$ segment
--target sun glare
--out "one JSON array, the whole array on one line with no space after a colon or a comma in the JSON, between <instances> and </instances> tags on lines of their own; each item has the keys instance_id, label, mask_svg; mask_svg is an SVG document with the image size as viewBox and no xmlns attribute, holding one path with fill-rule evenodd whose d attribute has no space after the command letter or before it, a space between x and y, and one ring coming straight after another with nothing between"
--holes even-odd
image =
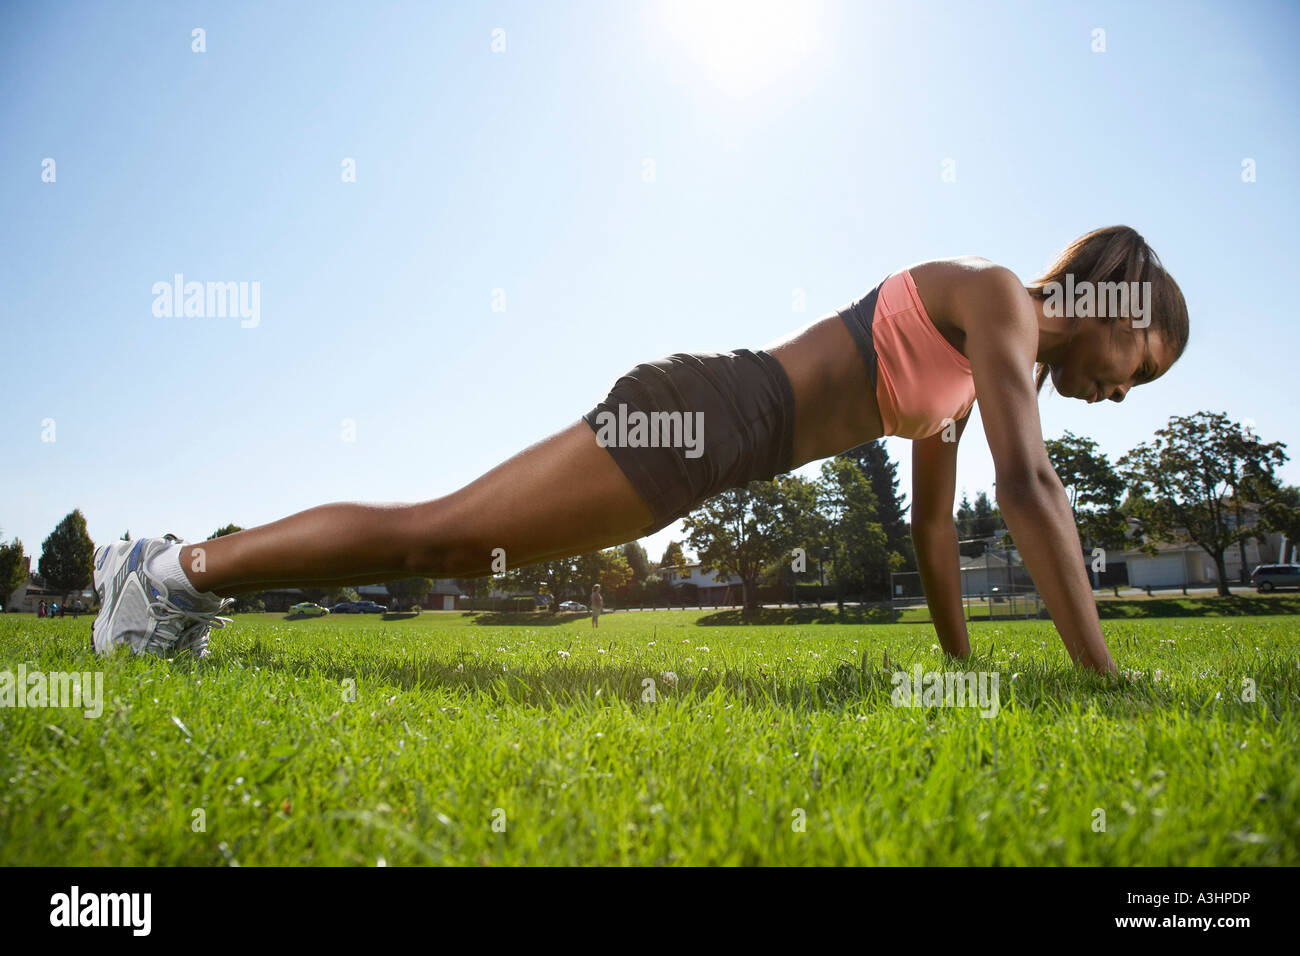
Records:
<instances>
[{"instance_id":1,"label":"sun glare","mask_svg":"<svg viewBox=\"0 0 1300 956\"><path fill-rule=\"evenodd\" d=\"M689 58L707 73L712 82L731 96L746 96L780 79L798 67L816 47L823 18L822 3L812 0L665 0L662 5L665 27Z\"/></svg>"}]
</instances>

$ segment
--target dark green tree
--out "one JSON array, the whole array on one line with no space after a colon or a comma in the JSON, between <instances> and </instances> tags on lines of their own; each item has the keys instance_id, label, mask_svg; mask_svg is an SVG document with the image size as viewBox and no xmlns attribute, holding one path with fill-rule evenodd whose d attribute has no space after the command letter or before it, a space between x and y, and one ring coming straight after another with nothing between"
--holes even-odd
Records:
<instances>
[{"instance_id":1,"label":"dark green tree","mask_svg":"<svg viewBox=\"0 0 1300 956\"><path fill-rule=\"evenodd\" d=\"M1113 467L1105 454L1099 451L1096 441L1066 431L1060 439L1047 439L1044 444L1052 465L1067 493L1084 551L1090 553L1094 548L1121 549L1127 545L1128 524L1120 505L1125 486L1123 477Z\"/></svg>"},{"instance_id":2,"label":"dark green tree","mask_svg":"<svg viewBox=\"0 0 1300 956\"><path fill-rule=\"evenodd\" d=\"M1263 489L1274 485L1273 471L1288 459L1282 442L1265 443L1223 414L1202 411L1189 416L1173 416L1151 443L1143 443L1119 459L1120 471L1130 490L1124 510L1136 518L1147 543L1143 550L1154 553L1154 541L1193 541L1216 562L1218 594L1229 596L1224 554L1228 548L1260 533L1241 520L1239 506L1261 495Z\"/></svg>"},{"instance_id":3,"label":"dark green tree","mask_svg":"<svg viewBox=\"0 0 1300 956\"><path fill-rule=\"evenodd\" d=\"M8 544L0 543L0 604L7 604L10 596L27 582L29 571L29 560L24 554L24 547L19 539L15 538Z\"/></svg>"},{"instance_id":4,"label":"dark green tree","mask_svg":"<svg viewBox=\"0 0 1300 956\"><path fill-rule=\"evenodd\" d=\"M431 578L418 576L387 582L384 585L390 597L389 611L405 611L416 605L420 604L433 588L434 582Z\"/></svg>"},{"instance_id":5,"label":"dark green tree","mask_svg":"<svg viewBox=\"0 0 1300 956\"><path fill-rule=\"evenodd\" d=\"M904 561L900 568L916 569L916 558L908 521L905 516L909 506L905 496L898 492L897 464L889 457L884 441L878 440L851 449L842 456L856 461L859 468L870 482L877 501L877 518L885 533L888 550L901 556ZM886 575L880 584L881 593L887 596L889 592L889 579Z\"/></svg>"},{"instance_id":6,"label":"dark green tree","mask_svg":"<svg viewBox=\"0 0 1300 956\"><path fill-rule=\"evenodd\" d=\"M761 574L770 567L788 559L793 547L815 536L816 490L813 484L798 476L786 475L771 481L757 481L722 493L710 499L683 521L690 545L699 557L703 570L740 577L743 583L745 610L750 611L758 607L757 585Z\"/></svg>"},{"instance_id":7,"label":"dark green tree","mask_svg":"<svg viewBox=\"0 0 1300 956\"><path fill-rule=\"evenodd\" d=\"M64 517L43 543L39 567L39 573L51 589L62 592L65 600L68 592L85 588L91 583L93 558L95 547L87 532L85 518L78 508Z\"/></svg>"},{"instance_id":8,"label":"dark green tree","mask_svg":"<svg viewBox=\"0 0 1300 956\"><path fill-rule=\"evenodd\" d=\"M842 612L846 590L864 594L883 579L887 582L891 568L902 563L902 556L889 550L887 537L878 519L876 494L856 460L839 457L823 462L820 480L816 483L817 503L815 524L830 558L838 608ZM883 593L888 594L887 584Z\"/></svg>"}]
</instances>

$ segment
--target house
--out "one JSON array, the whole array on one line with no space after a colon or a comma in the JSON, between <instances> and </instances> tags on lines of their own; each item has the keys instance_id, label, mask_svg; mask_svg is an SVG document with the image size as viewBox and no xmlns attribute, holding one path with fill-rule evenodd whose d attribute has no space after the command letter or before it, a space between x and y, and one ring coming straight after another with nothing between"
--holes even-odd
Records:
<instances>
[{"instance_id":1,"label":"house","mask_svg":"<svg viewBox=\"0 0 1300 956\"><path fill-rule=\"evenodd\" d=\"M995 588L999 594L1034 591L1034 584L1017 551L1013 549L1007 550L990 549L978 557L961 557L962 596L967 597L992 594Z\"/></svg>"},{"instance_id":2,"label":"house","mask_svg":"<svg viewBox=\"0 0 1300 956\"><path fill-rule=\"evenodd\" d=\"M424 600L423 607L434 610L458 610L462 596L460 587L454 579L435 579L433 587Z\"/></svg>"},{"instance_id":3,"label":"house","mask_svg":"<svg viewBox=\"0 0 1300 956\"><path fill-rule=\"evenodd\" d=\"M743 602L743 580L738 576L706 571L697 563L688 564L683 568L664 568L659 571L674 589L690 586L698 588L698 601L702 604L738 604Z\"/></svg>"},{"instance_id":4,"label":"house","mask_svg":"<svg viewBox=\"0 0 1300 956\"><path fill-rule=\"evenodd\" d=\"M1212 555L1186 537L1178 542L1159 542L1154 545L1155 555L1150 555L1137 548L1107 555L1107 561L1121 561L1127 564L1129 586L1141 588L1217 587L1218 575ZM1248 581L1250 571L1259 564L1283 562L1296 551L1296 545L1277 532L1260 531L1257 538L1248 539L1242 547L1232 545L1225 551L1224 560L1228 586L1240 586L1242 579L1242 550L1245 552L1245 573ZM1259 523L1259 507L1252 503L1243 503L1242 519L1244 526L1253 527ZM1235 519L1231 496L1223 499L1224 512L1230 525ZM1137 522L1131 518L1130 525L1136 528Z\"/></svg>"},{"instance_id":5,"label":"house","mask_svg":"<svg viewBox=\"0 0 1300 956\"><path fill-rule=\"evenodd\" d=\"M24 583L2 599L3 609L7 611L18 611L36 613L41 602L60 602L70 606L79 600L88 611L94 604L95 600L93 589L89 588L64 592L44 586L40 579L31 572L31 557L24 555L27 566L27 573Z\"/></svg>"},{"instance_id":6,"label":"house","mask_svg":"<svg viewBox=\"0 0 1300 956\"><path fill-rule=\"evenodd\" d=\"M432 589L423 599L420 605L423 609L434 610L459 610L461 597L465 597L455 579L435 579ZM370 600L387 605L394 610L390 596L386 587L380 584L358 586L356 590L361 600Z\"/></svg>"}]
</instances>

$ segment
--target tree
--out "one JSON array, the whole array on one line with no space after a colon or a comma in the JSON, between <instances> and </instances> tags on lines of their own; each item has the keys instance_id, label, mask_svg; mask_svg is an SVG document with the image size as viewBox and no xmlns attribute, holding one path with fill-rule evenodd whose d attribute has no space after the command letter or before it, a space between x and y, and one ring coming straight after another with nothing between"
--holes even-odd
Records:
<instances>
[{"instance_id":1,"label":"tree","mask_svg":"<svg viewBox=\"0 0 1300 956\"><path fill-rule=\"evenodd\" d=\"M629 562L620 548L613 548L581 555L578 560L576 572L576 583L582 591L590 591L592 585L598 582L607 598L627 587L633 579L633 571Z\"/></svg>"},{"instance_id":2,"label":"tree","mask_svg":"<svg viewBox=\"0 0 1300 956\"><path fill-rule=\"evenodd\" d=\"M817 499L816 520L831 561L833 579L836 585L837 606L842 612L846 587L861 591L890 572L892 558L901 563L901 556L889 551L887 536L878 518L876 493L856 460L841 456L824 462L821 468L821 478L816 487Z\"/></svg>"},{"instance_id":3,"label":"tree","mask_svg":"<svg viewBox=\"0 0 1300 956\"><path fill-rule=\"evenodd\" d=\"M565 600L569 594L577 573L577 557L566 557L513 569L507 573L506 578L512 588L530 593L549 594L551 598L549 609L552 613L557 612L559 603Z\"/></svg>"},{"instance_id":4,"label":"tree","mask_svg":"<svg viewBox=\"0 0 1300 956\"><path fill-rule=\"evenodd\" d=\"M889 456L884 441L877 440L853 448L840 457L853 459L870 483L876 499L877 518L885 533L888 550L901 556L903 562L901 567L916 569L916 557L909 524L904 515L909 506L905 496L898 493L897 466ZM882 595L889 595L889 579L887 573L879 583Z\"/></svg>"},{"instance_id":5,"label":"tree","mask_svg":"<svg viewBox=\"0 0 1300 956\"><path fill-rule=\"evenodd\" d=\"M213 540L220 537L239 532L245 529L232 523L213 532L206 540Z\"/></svg>"},{"instance_id":6,"label":"tree","mask_svg":"<svg viewBox=\"0 0 1300 956\"><path fill-rule=\"evenodd\" d=\"M622 545L622 553L630 568L632 575L632 584L643 584L653 572L646 551L638 542L630 542Z\"/></svg>"},{"instance_id":7,"label":"tree","mask_svg":"<svg viewBox=\"0 0 1300 956\"><path fill-rule=\"evenodd\" d=\"M68 592L85 588L91 583L93 557L95 547L87 532L85 518L78 508L64 517L42 544L42 553L39 563L39 572L50 588L62 592L65 599Z\"/></svg>"},{"instance_id":8,"label":"tree","mask_svg":"<svg viewBox=\"0 0 1300 956\"><path fill-rule=\"evenodd\" d=\"M1154 554L1154 541L1192 540L1215 560L1219 596L1229 596L1224 555L1227 548L1258 534L1258 529L1246 526L1241 519L1240 506L1274 483L1273 470L1288 459L1282 442L1264 443L1222 413L1201 412L1188 416L1174 416L1151 443L1143 443L1119 459L1120 470L1130 490L1125 510L1136 519L1147 542L1143 549Z\"/></svg>"},{"instance_id":9,"label":"tree","mask_svg":"<svg viewBox=\"0 0 1300 956\"><path fill-rule=\"evenodd\" d=\"M24 556L24 547L20 540L15 538L8 544L0 543L0 604L7 603L10 595L27 583L29 572L29 559Z\"/></svg>"},{"instance_id":10,"label":"tree","mask_svg":"<svg viewBox=\"0 0 1300 956\"><path fill-rule=\"evenodd\" d=\"M984 553L985 547L982 543L969 541L974 537L975 513L967 494L964 490L954 519L958 540L965 543L959 543L959 553L964 556L974 557Z\"/></svg>"},{"instance_id":11,"label":"tree","mask_svg":"<svg viewBox=\"0 0 1300 956\"><path fill-rule=\"evenodd\" d=\"M1000 524L1000 513L991 503L987 492L982 490L977 493L973 509L973 518L971 527L972 537L979 538L986 538L993 537Z\"/></svg>"},{"instance_id":12,"label":"tree","mask_svg":"<svg viewBox=\"0 0 1300 956\"><path fill-rule=\"evenodd\" d=\"M768 566L787 559L794 546L813 537L809 532L816 509L816 493L813 485L798 476L788 475L772 481L755 481L712 497L683 521L690 545L697 554L703 569L740 577L743 583L745 610L758 607L757 585L760 575Z\"/></svg>"},{"instance_id":13,"label":"tree","mask_svg":"<svg viewBox=\"0 0 1300 956\"><path fill-rule=\"evenodd\" d=\"M392 602L391 610L404 610L422 602L432 589L434 583L432 579L425 577L412 577L384 583Z\"/></svg>"},{"instance_id":14,"label":"tree","mask_svg":"<svg viewBox=\"0 0 1300 956\"><path fill-rule=\"evenodd\" d=\"M660 561L659 568L661 572L682 572L686 570L687 564L680 542L670 541ZM667 573L666 580L671 581L671 573Z\"/></svg>"},{"instance_id":15,"label":"tree","mask_svg":"<svg viewBox=\"0 0 1300 956\"><path fill-rule=\"evenodd\" d=\"M326 591L323 603L331 607L335 604L356 602L361 599L358 593L353 587L344 586L340 587L337 586Z\"/></svg>"},{"instance_id":16,"label":"tree","mask_svg":"<svg viewBox=\"0 0 1300 956\"><path fill-rule=\"evenodd\" d=\"M1266 530L1283 534L1292 546L1300 544L1300 489L1290 485L1269 487L1266 483L1259 487L1258 497L1262 500L1261 511L1261 526Z\"/></svg>"},{"instance_id":17,"label":"tree","mask_svg":"<svg viewBox=\"0 0 1300 956\"><path fill-rule=\"evenodd\" d=\"M1125 485L1123 477L1115 470L1104 453L1099 452L1096 441L1076 435L1067 430L1060 439L1048 439L1044 443L1049 459L1067 494L1083 549L1089 553L1092 548L1119 549L1126 545L1128 526L1126 516L1119 508Z\"/></svg>"},{"instance_id":18,"label":"tree","mask_svg":"<svg viewBox=\"0 0 1300 956\"><path fill-rule=\"evenodd\" d=\"M474 601L485 600L489 598L492 590L498 582L493 576L484 576L476 578L462 578L456 579L457 586Z\"/></svg>"}]
</instances>

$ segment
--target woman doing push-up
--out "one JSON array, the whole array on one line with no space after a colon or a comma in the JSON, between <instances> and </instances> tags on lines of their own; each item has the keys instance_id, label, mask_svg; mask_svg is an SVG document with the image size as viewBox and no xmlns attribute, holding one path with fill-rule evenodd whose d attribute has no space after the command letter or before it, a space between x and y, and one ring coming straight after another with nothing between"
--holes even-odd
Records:
<instances>
[{"instance_id":1,"label":"woman doing push-up","mask_svg":"<svg viewBox=\"0 0 1300 956\"><path fill-rule=\"evenodd\" d=\"M1059 394L1085 401L1122 401L1131 388L1160 378L1181 355L1189 338L1183 295L1140 234L1118 225L1092 232L1069 244L1043 276L1027 287L1008 269L973 255L923 262L889 275L860 300L760 350L675 355L631 369L584 419L536 444L448 496L411 504L332 503L194 546L173 536L112 543L94 552L94 584L101 608L92 630L93 647L102 653L124 643L137 653L207 652L208 634L235 593L272 588L374 583L408 576L471 577L491 574L494 554L520 566L620 544L660 530L721 491L774 476L887 435L913 439L911 530L926 598L943 649L957 658L968 655L953 509L957 444L976 399L995 466L998 504L1073 662L1100 672L1117 672L1101 632L1070 504L1044 448L1036 397L1049 376Z\"/></svg>"}]
</instances>

